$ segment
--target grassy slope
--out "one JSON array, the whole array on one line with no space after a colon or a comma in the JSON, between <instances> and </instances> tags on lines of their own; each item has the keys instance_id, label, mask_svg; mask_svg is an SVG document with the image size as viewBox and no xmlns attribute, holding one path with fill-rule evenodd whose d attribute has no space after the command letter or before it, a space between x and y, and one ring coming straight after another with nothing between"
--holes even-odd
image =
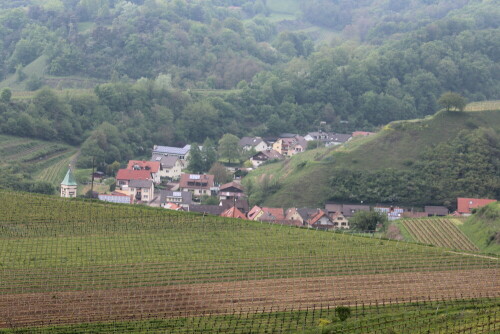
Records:
<instances>
[{"instance_id":1,"label":"grassy slope","mask_svg":"<svg viewBox=\"0 0 500 334\"><path fill-rule=\"evenodd\" d=\"M486 207L481 209L474 215L469 218L463 225L459 225L459 228L483 251L493 254L500 255L500 203L497 202L489 205ZM490 239L496 235L497 237L496 241Z\"/></svg>"},{"instance_id":2,"label":"grassy slope","mask_svg":"<svg viewBox=\"0 0 500 334\"><path fill-rule=\"evenodd\" d=\"M353 140L343 147L331 150L325 154L325 149L317 150L293 157L290 161L274 164L261 168L249 176L258 178L265 174L278 178L281 184L281 189L267 198L264 204L270 206L321 206L328 197L328 186L326 180L340 169L344 168L354 170L378 170L386 168L406 169L406 164L417 159L423 149L451 139L461 130L468 129L472 125L479 127L490 127L500 131L500 111L476 111L463 113L451 112L438 112L435 116L420 120L400 121L391 123L375 136ZM296 168L297 164L305 159L309 160L303 168ZM313 161L314 154L325 155L320 161Z\"/></svg>"},{"instance_id":3,"label":"grassy slope","mask_svg":"<svg viewBox=\"0 0 500 334\"><path fill-rule=\"evenodd\" d=\"M59 185L64 175L71 160L74 160L77 149L69 145L56 142L52 142L35 139L5 135L0 135L0 166L14 165L18 170L22 170L28 172L37 180L50 182L55 186Z\"/></svg>"}]
</instances>

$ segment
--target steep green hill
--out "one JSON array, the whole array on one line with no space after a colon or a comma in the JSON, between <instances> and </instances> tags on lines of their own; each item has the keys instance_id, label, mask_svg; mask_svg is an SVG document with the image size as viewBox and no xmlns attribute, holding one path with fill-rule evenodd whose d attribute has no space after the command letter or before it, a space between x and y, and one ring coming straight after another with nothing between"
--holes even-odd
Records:
<instances>
[{"instance_id":1,"label":"steep green hill","mask_svg":"<svg viewBox=\"0 0 500 334\"><path fill-rule=\"evenodd\" d=\"M500 203L496 202L484 207L480 209L463 224L459 228L483 251L494 254L500 254Z\"/></svg>"},{"instance_id":2,"label":"steep green hill","mask_svg":"<svg viewBox=\"0 0 500 334\"><path fill-rule=\"evenodd\" d=\"M394 122L386 126L378 134L371 137L353 140L343 147L311 151L283 162L263 167L252 173L246 182L251 191L251 200L273 206L317 206L329 201L377 203L381 202L412 205L437 204L454 205L457 196L486 197L492 198L499 197L500 181L499 173L500 111L459 112L438 112L435 116L418 120Z\"/></svg>"}]
</instances>

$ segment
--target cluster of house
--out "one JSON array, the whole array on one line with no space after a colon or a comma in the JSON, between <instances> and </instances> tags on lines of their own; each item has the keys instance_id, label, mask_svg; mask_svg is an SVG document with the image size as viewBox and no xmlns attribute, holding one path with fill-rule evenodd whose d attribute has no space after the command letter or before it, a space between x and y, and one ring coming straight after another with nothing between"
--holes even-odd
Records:
<instances>
[{"instance_id":1,"label":"cluster of house","mask_svg":"<svg viewBox=\"0 0 500 334\"><path fill-rule=\"evenodd\" d=\"M316 131L318 132L311 132L303 136L295 134L282 134L277 138L247 137L243 137L239 142L239 146L244 150L249 151L253 149L256 153L250 159L254 168L258 167L265 162L272 160L282 160L286 158L305 151L307 148L308 142L317 141L326 147L331 146L344 144L356 136L367 136L374 133L368 132L357 131L350 134L340 134L328 132Z\"/></svg>"}]
</instances>

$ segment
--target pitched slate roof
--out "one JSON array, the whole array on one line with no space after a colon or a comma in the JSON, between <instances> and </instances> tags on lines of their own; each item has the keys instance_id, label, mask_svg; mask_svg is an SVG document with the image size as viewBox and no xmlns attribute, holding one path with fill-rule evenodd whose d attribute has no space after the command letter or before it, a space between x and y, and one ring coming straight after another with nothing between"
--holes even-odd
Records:
<instances>
[{"instance_id":1,"label":"pitched slate roof","mask_svg":"<svg viewBox=\"0 0 500 334\"><path fill-rule=\"evenodd\" d=\"M134 179L129 181L129 187L134 188L151 188L152 184L153 186L153 181L149 180L136 180Z\"/></svg>"},{"instance_id":2,"label":"pitched slate roof","mask_svg":"<svg viewBox=\"0 0 500 334\"><path fill-rule=\"evenodd\" d=\"M71 168L69 168L62 182L61 181L61 185L72 186L77 186L77 184L73 174Z\"/></svg>"},{"instance_id":3,"label":"pitched slate roof","mask_svg":"<svg viewBox=\"0 0 500 334\"><path fill-rule=\"evenodd\" d=\"M249 207L248 203L246 199L236 199L236 201L235 201L231 199L226 199L228 200L221 200L220 205L221 206L226 210L230 208L235 205L238 209L244 213L248 212L249 208Z\"/></svg>"},{"instance_id":4,"label":"pitched slate roof","mask_svg":"<svg viewBox=\"0 0 500 334\"><path fill-rule=\"evenodd\" d=\"M160 169L160 162L156 161L145 161L133 160L129 160L127 167L127 169L132 170L147 170L152 173L158 173Z\"/></svg>"},{"instance_id":5,"label":"pitched slate roof","mask_svg":"<svg viewBox=\"0 0 500 334\"><path fill-rule=\"evenodd\" d=\"M151 178L151 172L147 170L137 170L123 169L119 169L116 178L118 180L150 180Z\"/></svg>"},{"instance_id":6,"label":"pitched slate roof","mask_svg":"<svg viewBox=\"0 0 500 334\"><path fill-rule=\"evenodd\" d=\"M303 220L306 221L313 215L317 213L318 209L310 208L297 208L296 210Z\"/></svg>"},{"instance_id":7,"label":"pitched slate roof","mask_svg":"<svg viewBox=\"0 0 500 334\"><path fill-rule=\"evenodd\" d=\"M468 214L471 213L471 209L476 208L478 208L489 204L497 201L493 199L487 199L465 198L457 198L457 207L458 205L457 211L462 214L464 213Z\"/></svg>"},{"instance_id":8,"label":"pitched slate roof","mask_svg":"<svg viewBox=\"0 0 500 334\"><path fill-rule=\"evenodd\" d=\"M342 213L343 213L345 217L352 217L356 211L370 211L370 207L367 205L356 205L344 204L342 207Z\"/></svg>"},{"instance_id":9,"label":"pitched slate roof","mask_svg":"<svg viewBox=\"0 0 500 334\"><path fill-rule=\"evenodd\" d=\"M174 167L177 161L180 160L178 156L167 156L159 154L153 154L151 161L155 161L160 163L163 168L170 168Z\"/></svg>"},{"instance_id":10,"label":"pitched slate roof","mask_svg":"<svg viewBox=\"0 0 500 334\"><path fill-rule=\"evenodd\" d=\"M328 137L329 142L330 141L338 142L340 143L344 143L348 141L352 138L352 135L348 134L334 134L336 133L332 134Z\"/></svg>"},{"instance_id":11,"label":"pitched slate roof","mask_svg":"<svg viewBox=\"0 0 500 334\"><path fill-rule=\"evenodd\" d=\"M241 147L249 146L253 146L253 147L263 142L263 139L259 137L243 137L239 140L238 145Z\"/></svg>"},{"instance_id":12,"label":"pitched slate roof","mask_svg":"<svg viewBox=\"0 0 500 334\"><path fill-rule=\"evenodd\" d=\"M259 152L252 157L252 159L257 156L262 154L262 155L266 156L269 160L276 159L284 159L284 156L275 150L267 150Z\"/></svg>"}]
</instances>

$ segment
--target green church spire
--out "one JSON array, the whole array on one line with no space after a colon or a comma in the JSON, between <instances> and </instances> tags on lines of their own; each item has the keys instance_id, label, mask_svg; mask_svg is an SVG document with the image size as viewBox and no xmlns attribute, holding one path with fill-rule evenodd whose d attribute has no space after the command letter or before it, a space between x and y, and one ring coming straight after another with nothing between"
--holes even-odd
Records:
<instances>
[{"instance_id":1,"label":"green church spire","mask_svg":"<svg viewBox=\"0 0 500 334\"><path fill-rule=\"evenodd\" d=\"M67 172L65 177L61 184L61 185L72 186L77 186L77 184L71 169L71 165Z\"/></svg>"}]
</instances>

